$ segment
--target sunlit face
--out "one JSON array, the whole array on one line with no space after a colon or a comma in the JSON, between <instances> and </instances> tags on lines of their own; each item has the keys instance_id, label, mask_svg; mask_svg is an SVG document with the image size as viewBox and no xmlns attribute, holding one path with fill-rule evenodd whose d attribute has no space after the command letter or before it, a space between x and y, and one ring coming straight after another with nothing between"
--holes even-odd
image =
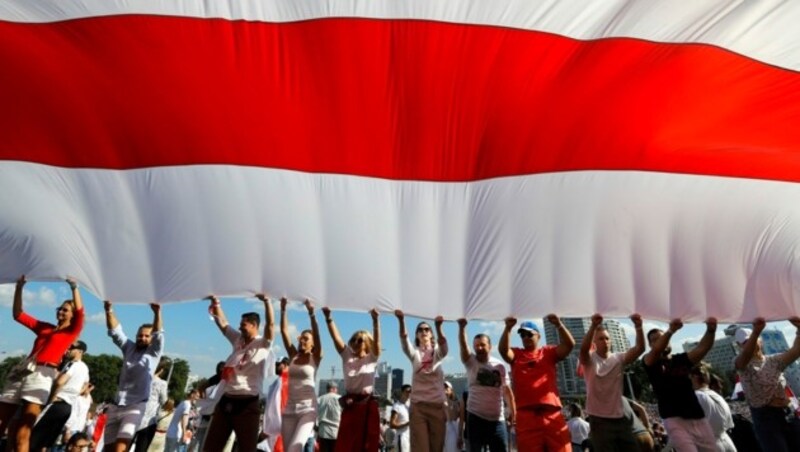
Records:
<instances>
[{"instance_id":1,"label":"sunlit face","mask_svg":"<svg viewBox=\"0 0 800 452\"><path fill-rule=\"evenodd\" d=\"M152 328L144 327L140 327L137 332L136 339L136 344L138 348L146 348L151 344L152 340Z\"/></svg>"},{"instance_id":2,"label":"sunlit face","mask_svg":"<svg viewBox=\"0 0 800 452\"><path fill-rule=\"evenodd\" d=\"M453 393L454 395L453 389L451 386L447 386L446 384L445 389L445 393L448 398L453 398Z\"/></svg>"},{"instance_id":3,"label":"sunlit face","mask_svg":"<svg viewBox=\"0 0 800 452\"><path fill-rule=\"evenodd\" d=\"M418 345L430 345L432 342L432 330L430 326L426 323L421 323L416 330L415 337Z\"/></svg>"},{"instance_id":4,"label":"sunlit face","mask_svg":"<svg viewBox=\"0 0 800 452\"><path fill-rule=\"evenodd\" d=\"M299 350L302 352L307 353L311 351L314 346L314 342L313 335L308 332L303 332L298 338Z\"/></svg>"},{"instance_id":5,"label":"sunlit face","mask_svg":"<svg viewBox=\"0 0 800 452\"><path fill-rule=\"evenodd\" d=\"M239 330L243 337L247 340L252 339L256 337L258 333L258 325L253 322L248 321L243 318L240 322Z\"/></svg>"},{"instance_id":6,"label":"sunlit face","mask_svg":"<svg viewBox=\"0 0 800 452\"><path fill-rule=\"evenodd\" d=\"M365 353L369 353L369 345L368 338L365 334L361 333L354 334L349 343L350 346L354 353L359 354Z\"/></svg>"},{"instance_id":7,"label":"sunlit face","mask_svg":"<svg viewBox=\"0 0 800 452\"><path fill-rule=\"evenodd\" d=\"M536 331L520 330L518 333L520 337L522 344L525 349L535 349L538 345L539 335Z\"/></svg>"},{"instance_id":8,"label":"sunlit face","mask_svg":"<svg viewBox=\"0 0 800 452\"><path fill-rule=\"evenodd\" d=\"M485 362L488 361L489 354L491 351L491 345L487 337L480 337L473 340L473 347L475 351L476 359L481 362Z\"/></svg>"},{"instance_id":9,"label":"sunlit face","mask_svg":"<svg viewBox=\"0 0 800 452\"><path fill-rule=\"evenodd\" d=\"M604 355L610 351L610 337L607 330L600 330L595 333L594 338L594 342L596 349L597 353Z\"/></svg>"},{"instance_id":10,"label":"sunlit face","mask_svg":"<svg viewBox=\"0 0 800 452\"><path fill-rule=\"evenodd\" d=\"M74 314L73 309L73 305L70 301L65 301L61 306L56 309L56 318L59 324L71 321Z\"/></svg>"}]
</instances>

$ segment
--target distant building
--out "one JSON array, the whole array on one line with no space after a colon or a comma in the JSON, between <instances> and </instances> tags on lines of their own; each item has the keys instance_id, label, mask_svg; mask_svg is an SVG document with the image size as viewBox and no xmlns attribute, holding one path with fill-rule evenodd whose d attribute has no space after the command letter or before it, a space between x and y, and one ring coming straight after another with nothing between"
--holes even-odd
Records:
<instances>
[{"instance_id":1,"label":"distant building","mask_svg":"<svg viewBox=\"0 0 800 452\"><path fill-rule=\"evenodd\" d=\"M401 388L404 383L404 373L403 369L397 368L391 370L392 388Z\"/></svg>"},{"instance_id":2,"label":"distant building","mask_svg":"<svg viewBox=\"0 0 800 452\"><path fill-rule=\"evenodd\" d=\"M376 375L373 394L377 397L384 397L390 399L392 398L393 383L392 380L392 368L385 362L379 362L376 369Z\"/></svg>"},{"instance_id":3,"label":"distant building","mask_svg":"<svg viewBox=\"0 0 800 452\"><path fill-rule=\"evenodd\" d=\"M703 360L710 365L718 373L726 378L729 376L734 369L734 360L738 352L738 348L735 343L734 336L738 325L731 325L724 330L725 336L715 340L714 344ZM698 341L692 341L683 343L683 350L687 352L693 349L698 345ZM730 385L734 382L729 381Z\"/></svg>"},{"instance_id":4,"label":"distant building","mask_svg":"<svg viewBox=\"0 0 800 452\"><path fill-rule=\"evenodd\" d=\"M591 324L590 318L561 318L562 322L576 340L576 344L569 356L558 364L557 371L557 383L560 396L569 398L574 397L585 396L586 390L584 379L578 376L576 372L578 365L578 355L581 343ZM608 330L611 341L612 351L625 351L630 348L630 342L621 325L618 321L611 319L606 319L603 324ZM545 321L545 337L547 344L559 344L558 333L553 325Z\"/></svg>"}]
</instances>

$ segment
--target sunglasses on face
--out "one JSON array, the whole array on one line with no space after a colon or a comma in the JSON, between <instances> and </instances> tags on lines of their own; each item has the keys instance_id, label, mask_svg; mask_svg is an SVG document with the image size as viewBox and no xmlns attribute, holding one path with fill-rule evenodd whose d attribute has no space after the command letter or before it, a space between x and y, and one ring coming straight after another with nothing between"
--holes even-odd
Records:
<instances>
[{"instance_id":1,"label":"sunglasses on face","mask_svg":"<svg viewBox=\"0 0 800 452\"><path fill-rule=\"evenodd\" d=\"M519 331L518 333L521 338L531 338L533 337L533 333L532 332L523 330L524 331Z\"/></svg>"},{"instance_id":2,"label":"sunglasses on face","mask_svg":"<svg viewBox=\"0 0 800 452\"><path fill-rule=\"evenodd\" d=\"M428 327L421 327L417 329L417 331L418 333L423 332L429 332L432 330Z\"/></svg>"},{"instance_id":3,"label":"sunglasses on face","mask_svg":"<svg viewBox=\"0 0 800 452\"><path fill-rule=\"evenodd\" d=\"M70 309L65 307L58 307L60 308L56 308L56 312L70 312Z\"/></svg>"},{"instance_id":4,"label":"sunglasses on face","mask_svg":"<svg viewBox=\"0 0 800 452\"><path fill-rule=\"evenodd\" d=\"M361 337L357 338L356 337L355 342L356 344L360 344L364 343L364 339Z\"/></svg>"}]
</instances>

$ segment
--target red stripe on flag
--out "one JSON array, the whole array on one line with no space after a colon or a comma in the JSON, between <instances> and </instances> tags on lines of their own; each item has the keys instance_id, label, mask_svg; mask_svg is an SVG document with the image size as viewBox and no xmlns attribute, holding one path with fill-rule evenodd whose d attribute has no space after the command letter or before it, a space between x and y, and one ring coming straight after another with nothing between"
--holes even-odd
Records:
<instances>
[{"instance_id":1,"label":"red stripe on flag","mask_svg":"<svg viewBox=\"0 0 800 452\"><path fill-rule=\"evenodd\" d=\"M409 180L464 181L535 173L592 169L658 171L800 181L800 76L708 45L655 43L621 38L585 42L539 32L494 27L407 20L329 19L280 24L152 16L113 16L44 24L0 23L0 159L23 160L61 166L123 169L184 164L236 164Z\"/></svg>"}]
</instances>

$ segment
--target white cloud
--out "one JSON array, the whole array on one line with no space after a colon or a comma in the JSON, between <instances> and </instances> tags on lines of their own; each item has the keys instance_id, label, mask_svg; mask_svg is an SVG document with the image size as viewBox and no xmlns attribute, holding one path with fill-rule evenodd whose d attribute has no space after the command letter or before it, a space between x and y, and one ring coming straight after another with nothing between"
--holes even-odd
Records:
<instances>
[{"instance_id":1,"label":"white cloud","mask_svg":"<svg viewBox=\"0 0 800 452\"><path fill-rule=\"evenodd\" d=\"M98 313L86 315L85 318L85 322L95 324L105 325L105 316L104 312L98 312Z\"/></svg>"},{"instance_id":2,"label":"white cloud","mask_svg":"<svg viewBox=\"0 0 800 452\"><path fill-rule=\"evenodd\" d=\"M490 337L494 337L500 335L504 331L505 323L500 321L478 321L477 325L481 333L489 335Z\"/></svg>"},{"instance_id":3,"label":"white cloud","mask_svg":"<svg viewBox=\"0 0 800 452\"><path fill-rule=\"evenodd\" d=\"M57 304L58 297L55 291L48 287L41 287L34 291L23 289L23 306L36 306L55 307ZM13 303L13 298L15 290L15 284L5 284L0 286L0 306L7 307L11 307Z\"/></svg>"}]
</instances>

